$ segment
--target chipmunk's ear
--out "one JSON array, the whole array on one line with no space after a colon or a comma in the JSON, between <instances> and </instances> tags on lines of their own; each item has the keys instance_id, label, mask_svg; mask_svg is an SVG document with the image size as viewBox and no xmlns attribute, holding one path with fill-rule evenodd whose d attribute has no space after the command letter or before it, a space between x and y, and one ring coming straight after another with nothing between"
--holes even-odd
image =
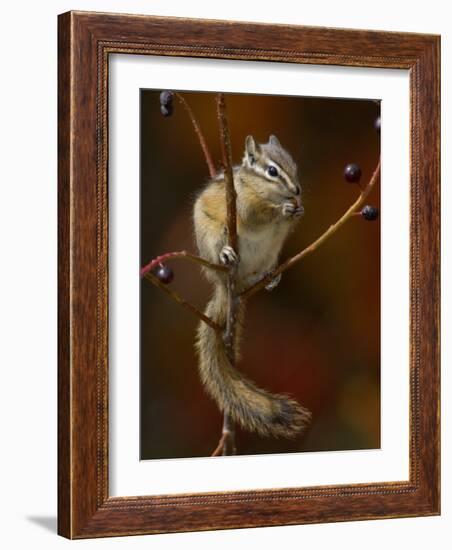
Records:
<instances>
[{"instance_id":1,"label":"chipmunk's ear","mask_svg":"<svg viewBox=\"0 0 452 550\"><path fill-rule=\"evenodd\" d=\"M278 139L275 135L271 134L269 138L269 144L275 147L282 148L282 147Z\"/></svg>"},{"instance_id":2,"label":"chipmunk's ear","mask_svg":"<svg viewBox=\"0 0 452 550\"><path fill-rule=\"evenodd\" d=\"M254 140L253 136L249 135L246 137L245 144L246 156L251 166L256 160L256 159L260 153L260 145Z\"/></svg>"}]
</instances>

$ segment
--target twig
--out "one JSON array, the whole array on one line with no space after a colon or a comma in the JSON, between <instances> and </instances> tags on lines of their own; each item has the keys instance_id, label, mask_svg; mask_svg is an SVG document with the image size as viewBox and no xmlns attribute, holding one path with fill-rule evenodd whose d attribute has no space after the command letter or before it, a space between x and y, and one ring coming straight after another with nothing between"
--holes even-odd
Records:
<instances>
[{"instance_id":1,"label":"twig","mask_svg":"<svg viewBox=\"0 0 452 550\"><path fill-rule=\"evenodd\" d=\"M231 145L227 118L225 101L223 92L217 95L217 111L219 126L222 161L224 171L227 215L227 235L228 245L238 254L236 194L233 177ZM225 343L229 354L233 345L233 337L235 318L235 291L236 265L231 264L228 269L228 302L226 326L224 337Z\"/></svg>"},{"instance_id":2,"label":"twig","mask_svg":"<svg viewBox=\"0 0 452 550\"><path fill-rule=\"evenodd\" d=\"M236 252L239 261L237 230L236 192L234 187L231 145L224 94L220 92L217 96L217 111L219 127L221 152L225 183L227 224L227 237L228 245ZM238 300L236 293L236 281L237 263L228 265L227 287L228 299L226 321L226 326L223 332L223 339L226 353L231 364L235 366L235 358L234 341L236 314L236 307ZM223 412L222 455L236 454L235 435L231 420L227 412Z\"/></svg>"},{"instance_id":3,"label":"twig","mask_svg":"<svg viewBox=\"0 0 452 550\"><path fill-rule=\"evenodd\" d=\"M227 219L228 243L237 253L237 229L236 206L236 191L234 186L233 177L232 160L231 145L227 118L225 101L223 92L217 95L217 112L219 124L222 161L224 172L226 195Z\"/></svg>"},{"instance_id":4,"label":"twig","mask_svg":"<svg viewBox=\"0 0 452 550\"><path fill-rule=\"evenodd\" d=\"M228 267L221 265L212 263L199 256L190 253L186 251L180 251L176 252L172 252L161 255L157 257L140 269L140 276L142 277L159 265L169 260L176 259L185 259L194 263L200 264L211 269L219 271L228 272Z\"/></svg>"},{"instance_id":5,"label":"twig","mask_svg":"<svg viewBox=\"0 0 452 550\"><path fill-rule=\"evenodd\" d=\"M199 124L191 108L185 98L179 93L175 91L175 95L178 99L185 109L191 121L195 131L198 137L199 142L203 151L205 158L209 171L210 177L213 178L215 177L217 173L214 162L206 141Z\"/></svg>"},{"instance_id":6,"label":"twig","mask_svg":"<svg viewBox=\"0 0 452 550\"><path fill-rule=\"evenodd\" d=\"M379 179L381 162L379 161L368 184L362 191L357 199L337 222L329 227L323 234L310 245L294 256L284 262L270 274L245 290L240 294L240 298L247 299L266 286L276 276L291 267L307 255L316 250L348 220L350 219L363 204L365 200Z\"/></svg>"},{"instance_id":7,"label":"twig","mask_svg":"<svg viewBox=\"0 0 452 550\"><path fill-rule=\"evenodd\" d=\"M222 331L223 327L219 325L214 321L203 313L190 303L186 301L178 294L168 286L164 284L155 276L149 272L143 276L147 279L154 285L162 290L176 302L189 311L197 316L208 325L212 328L217 331Z\"/></svg>"},{"instance_id":8,"label":"twig","mask_svg":"<svg viewBox=\"0 0 452 550\"><path fill-rule=\"evenodd\" d=\"M227 414L224 414L222 435L217 446L211 455L212 456L225 456L233 454L236 454L235 440L235 436L234 432L229 423L229 418Z\"/></svg>"},{"instance_id":9,"label":"twig","mask_svg":"<svg viewBox=\"0 0 452 550\"><path fill-rule=\"evenodd\" d=\"M223 455L224 445L225 447L225 441L228 436L229 435L223 432L218 444L214 451L213 451L211 455L212 457L219 456Z\"/></svg>"},{"instance_id":10,"label":"twig","mask_svg":"<svg viewBox=\"0 0 452 550\"><path fill-rule=\"evenodd\" d=\"M223 427L222 431L225 436L223 447L223 456L231 455L235 455L237 452L235 440L235 433L232 422L227 414L224 414L223 421Z\"/></svg>"}]
</instances>

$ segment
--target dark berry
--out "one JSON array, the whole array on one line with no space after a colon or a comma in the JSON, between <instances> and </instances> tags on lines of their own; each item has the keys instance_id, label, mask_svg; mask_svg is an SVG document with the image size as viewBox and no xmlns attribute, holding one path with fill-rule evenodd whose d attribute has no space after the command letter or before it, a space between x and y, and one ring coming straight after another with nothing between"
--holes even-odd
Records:
<instances>
[{"instance_id":1,"label":"dark berry","mask_svg":"<svg viewBox=\"0 0 452 550\"><path fill-rule=\"evenodd\" d=\"M165 265L160 265L155 272L156 277L164 284L168 284L172 282L174 277L174 273L172 269L169 267Z\"/></svg>"},{"instance_id":2,"label":"dark berry","mask_svg":"<svg viewBox=\"0 0 452 550\"><path fill-rule=\"evenodd\" d=\"M173 92L169 91L170 90L165 90L160 93L160 105L168 107L166 106L172 105L173 99Z\"/></svg>"},{"instance_id":3,"label":"dark berry","mask_svg":"<svg viewBox=\"0 0 452 550\"><path fill-rule=\"evenodd\" d=\"M375 119L374 123L374 127L377 132L380 133L381 127L381 117L379 116Z\"/></svg>"},{"instance_id":4,"label":"dark berry","mask_svg":"<svg viewBox=\"0 0 452 550\"><path fill-rule=\"evenodd\" d=\"M379 210L375 207L369 205L365 205L361 211L361 214L365 220L370 221L374 221L378 218L379 214Z\"/></svg>"},{"instance_id":5,"label":"dark berry","mask_svg":"<svg viewBox=\"0 0 452 550\"><path fill-rule=\"evenodd\" d=\"M166 117L167 117L171 116L173 112L173 108L172 104L167 104L169 105L162 105L160 106L161 114Z\"/></svg>"},{"instance_id":6,"label":"dark berry","mask_svg":"<svg viewBox=\"0 0 452 550\"><path fill-rule=\"evenodd\" d=\"M344 176L347 182L352 183L357 183L359 182L361 178L362 172L360 168L357 164L352 163L347 165L346 166L344 172Z\"/></svg>"}]
</instances>

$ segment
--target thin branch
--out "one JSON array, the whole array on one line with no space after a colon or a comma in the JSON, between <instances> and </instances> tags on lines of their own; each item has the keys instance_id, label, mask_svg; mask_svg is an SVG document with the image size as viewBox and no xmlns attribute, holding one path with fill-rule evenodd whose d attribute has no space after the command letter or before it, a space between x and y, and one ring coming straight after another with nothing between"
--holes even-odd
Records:
<instances>
[{"instance_id":1,"label":"thin branch","mask_svg":"<svg viewBox=\"0 0 452 550\"><path fill-rule=\"evenodd\" d=\"M231 146L224 94L220 92L217 96L217 111L219 127L222 158L222 163L224 171L226 199L227 229L227 233L228 245L238 254L237 222L236 201L237 196L234 184L233 175ZM235 290L236 266L230 264L228 271L228 302L226 326L224 340L229 353L233 344L233 337L235 318Z\"/></svg>"},{"instance_id":2,"label":"thin branch","mask_svg":"<svg viewBox=\"0 0 452 550\"><path fill-rule=\"evenodd\" d=\"M217 175L217 171L210 151L206 141L199 124L191 108L185 98L179 93L175 91L175 95L178 99L185 109L191 121L198 138L200 144L204 154L205 158L209 171L210 177L213 178Z\"/></svg>"},{"instance_id":3,"label":"thin branch","mask_svg":"<svg viewBox=\"0 0 452 550\"><path fill-rule=\"evenodd\" d=\"M203 313L190 303L185 300L178 294L168 286L162 283L156 276L149 272L144 275L144 277L157 287L164 291L167 295L184 308L194 314L212 328L217 331L221 331L224 329L210 318Z\"/></svg>"},{"instance_id":4,"label":"thin branch","mask_svg":"<svg viewBox=\"0 0 452 550\"><path fill-rule=\"evenodd\" d=\"M211 456L213 457L218 456L222 456L225 445L225 441L228 436L229 435L223 432L218 444L214 451L212 452Z\"/></svg>"},{"instance_id":5,"label":"thin branch","mask_svg":"<svg viewBox=\"0 0 452 550\"><path fill-rule=\"evenodd\" d=\"M228 414L224 414L223 421L223 427L222 431L225 436L223 447L223 453L222 451L223 456L234 455L237 453L236 445L235 440L235 433L232 422L230 419Z\"/></svg>"},{"instance_id":6,"label":"thin branch","mask_svg":"<svg viewBox=\"0 0 452 550\"><path fill-rule=\"evenodd\" d=\"M219 264L215 264L210 262L199 256L190 253L186 251L178 251L164 254L157 257L140 269L140 275L141 277L145 276L147 273L151 271L159 265L169 260L176 259L183 259L202 265L211 269L224 272L228 271L227 267Z\"/></svg>"},{"instance_id":7,"label":"thin branch","mask_svg":"<svg viewBox=\"0 0 452 550\"><path fill-rule=\"evenodd\" d=\"M367 186L363 189L358 198L335 224L332 225L317 239L313 243L297 254L284 262L269 275L259 281L241 293L241 298L246 299L250 297L263 288L276 276L292 266L310 253L316 250L330 237L353 216L355 215L357 210L363 205L365 200L379 179L381 162L380 159Z\"/></svg>"},{"instance_id":8,"label":"thin branch","mask_svg":"<svg viewBox=\"0 0 452 550\"><path fill-rule=\"evenodd\" d=\"M217 96L217 109L220 137L220 142L225 183L227 226L227 238L228 244L236 253L239 261L239 256L237 232L237 218L236 201L237 197L234 185L232 162L231 144L226 109L224 94L220 92ZM223 339L226 353L231 364L235 366L234 336L235 332L236 310L238 299L236 292L236 282L237 264L231 263L228 267L227 287L228 299L226 321L226 326L223 332ZM236 454L235 434L231 420L227 412L224 411L222 437L218 447L224 455Z\"/></svg>"},{"instance_id":9,"label":"thin branch","mask_svg":"<svg viewBox=\"0 0 452 550\"><path fill-rule=\"evenodd\" d=\"M217 96L217 111L220 133L220 140L222 157L222 161L224 172L226 195L227 217L228 243L237 253L237 229L236 206L236 192L233 179L232 159L231 146L224 94L220 92Z\"/></svg>"},{"instance_id":10,"label":"thin branch","mask_svg":"<svg viewBox=\"0 0 452 550\"><path fill-rule=\"evenodd\" d=\"M227 414L224 414L222 435L217 446L211 455L212 456L223 456L232 455L236 454L235 438L235 434L229 423L229 418Z\"/></svg>"}]
</instances>

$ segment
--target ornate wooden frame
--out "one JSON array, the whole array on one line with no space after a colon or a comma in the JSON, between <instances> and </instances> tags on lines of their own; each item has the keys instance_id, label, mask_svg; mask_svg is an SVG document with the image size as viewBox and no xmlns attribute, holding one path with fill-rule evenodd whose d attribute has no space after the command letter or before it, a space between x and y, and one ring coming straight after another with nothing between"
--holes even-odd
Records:
<instances>
[{"instance_id":1,"label":"ornate wooden frame","mask_svg":"<svg viewBox=\"0 0 452 550\"><path fill-rule=\"evenodd\" d=\"M439 290L440 122L440 37L431 35L213 21L83 12L69 12L59 16L59 137L58 185L59 189L59 307L58 388L59 410L58 533L69 538L75 538L264 526L440 514L439 355ZM108 61L111 53L181 56L406 69L410 71L411 131L410 319L410 481L383 483L148 497L108 497L108 238L107 119Z\"/></svg>"}]
</instances>

